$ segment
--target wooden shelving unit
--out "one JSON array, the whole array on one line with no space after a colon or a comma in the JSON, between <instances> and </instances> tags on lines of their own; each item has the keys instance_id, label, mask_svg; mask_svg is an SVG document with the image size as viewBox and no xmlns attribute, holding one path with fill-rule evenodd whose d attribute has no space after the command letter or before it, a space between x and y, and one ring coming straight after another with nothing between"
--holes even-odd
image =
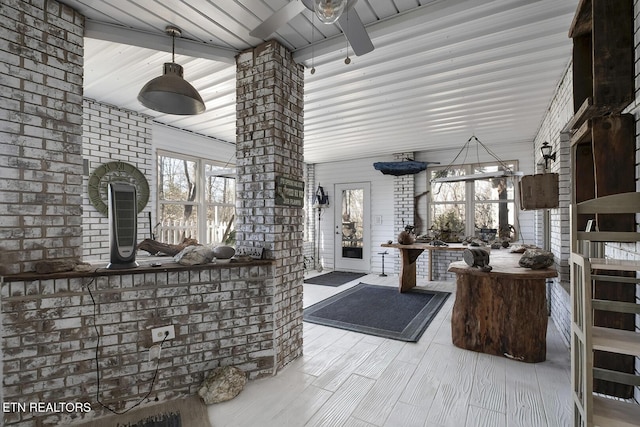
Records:
<instances>
[{"instance_id":1,"label":"wooden shelving unit","mask_svg":"<svg viewBox=\"0 0 640 427\"><path fill-rule=\"evenodd\" d=\"M581 230L578 226L580 216L595 215L596 221L602 216L617 214L631 214L640 213L640 192L630 192L596 198L573 204L571 210L571 291L572 323L571 327L572 393L574 408L574 426L586 427L599 426L640 426L640 405L634 402L627 402L594 395L594 381L605 381L630 387L640 385L640 377L634 374L633 368L629 373L595 366L595 353L600 351L631 358L640 357L640 333L611 326L596 326L596 312L618 313L633 318L640 313L640 304L625 301L603 298L595 294L597 286L607 286L614 283L635 293L636 283L640 283L640 261L605 258L591 258L587 252L592 251L595 246L610 242L640 242L640 232L615 233L597 230L593 231Z\"/></svg>"},{"instance_id":2,"label":"wooden shelving unit","mask_svg":"<svg viewBox=\"0 0 640 427\"><path fill-rule=\"evenodd\" d=\"M572 207L581 206L580 212L571 214L572 299L582 301L580 292L586 292L580 286L589 288L588 304L572 304L573 318L585 312L591 312L587 329L572 328L572 349L577 348L580 358L571 361L576 364L587 363L590 367L584 392L590 395L594 392L622 398L630 398L637 381L626 376L634 371L634 356L624 352L604 352L593 348L592 336L594 328L608 328L635 332L635 286L636 266L603 258L605 242L622 242L636 239L635 211L625 213L599 203L591 204L587 202L618 194L635 192L635 118L621 113L635 99L634 65L633 0L580 0L569 34L573 41L573 85L574 115L567 128L572 130L571 153L573 180ZM590 396L586 405L576 404L576 425L594 425L593 400ZM574 283L575 269L586 267L589 271L589 281ZM598 240L593 240L594 235L584 231L590 221L599 227ZM581 256L587 259L582 267L576 267ZM575 391L580 379L573 377Z\"/></svg>"},{"instance_id":3,"label":"wooden shelving unit","mask_svg":"<svg viewBox=\"0 0 640 427\"><path fill-rule=\"evenodd\" d=\"M631 0L581 0L568 34L573 40L573 75L574 115L569 128L576 129L590 117L613 113L620 113L634 98L633 4Z\"/></svg>"}]
</instances>

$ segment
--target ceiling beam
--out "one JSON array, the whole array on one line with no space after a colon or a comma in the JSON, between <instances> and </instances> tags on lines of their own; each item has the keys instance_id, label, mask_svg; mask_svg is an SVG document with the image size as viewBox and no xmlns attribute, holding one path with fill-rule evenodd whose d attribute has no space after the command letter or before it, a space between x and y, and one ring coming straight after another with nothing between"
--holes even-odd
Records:
<instances>
[{"instance_id":1,"label":"ceiling beam","mask_svg":"<svg viewBox=\"0 0 640 427\"><path fill-rule=\"evenodd\" d=\"M155 50L160 51L171 52L171 38L166 34L160 34L143 31L103 22L86 19L85 26L85 37ZM179 54L231 64L235 64L235 58L240 52L234 49L221 47L200 42L181 38L176 38L175 42L176 50Z\"/></svg>"}]
</instances>

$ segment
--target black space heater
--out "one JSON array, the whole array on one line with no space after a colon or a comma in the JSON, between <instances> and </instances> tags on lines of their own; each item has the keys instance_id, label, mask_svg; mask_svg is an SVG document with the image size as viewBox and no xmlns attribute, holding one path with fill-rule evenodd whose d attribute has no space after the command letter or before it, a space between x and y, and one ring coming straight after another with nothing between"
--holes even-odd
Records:
<instances>
[{"instance_id":1,"label":"black space heater","mask_svg":"<svg viewBox=\"0 0 640 427\"><path fill-rule=\"evenodd\" d=\"M109 184L108 189L108 208L109 230L110 254L110 262L107 269L120 269L133 268L139 266L135 259L137 240L137 198L136 187L127 183L114 182Z\"/></svg>"}]
</instances>

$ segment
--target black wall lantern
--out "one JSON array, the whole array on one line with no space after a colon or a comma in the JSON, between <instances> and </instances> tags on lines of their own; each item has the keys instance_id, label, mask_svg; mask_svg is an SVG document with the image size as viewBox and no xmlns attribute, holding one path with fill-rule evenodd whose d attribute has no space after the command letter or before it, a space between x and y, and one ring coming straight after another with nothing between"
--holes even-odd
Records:
<instances>
[{"instance_id":1,"label":"black wall lantern","mask_svg":"<svg viewBox=\"0 0 640 427\"><path fill-rule=\"evenodd\" d=\"M542 145L540 149L545 163L545 170L549 169L548 168L548 164L549 160L556 161L556 152L551 152L553 148L549 143L545 141Z\"/></svg>"}]
</instances>

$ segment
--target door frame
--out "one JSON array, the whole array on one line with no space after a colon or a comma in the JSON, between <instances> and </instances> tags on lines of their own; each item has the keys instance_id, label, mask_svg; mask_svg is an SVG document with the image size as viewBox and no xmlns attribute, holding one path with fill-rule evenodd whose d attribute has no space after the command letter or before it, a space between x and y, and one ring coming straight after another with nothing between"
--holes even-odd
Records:
<instances>
[{"instance_id":1,"label":"door frame","mask_svg":"<svg viewBox=\"0 0 640 427\"><path fill-rule=\"evenodd\" d=\"M371 269L371 182L355 182L353 183L346 183L334 184L335 203L334 204L334 237L333 241L334 249L334 270L369 273ZM342 233L341 229L342 225L342 191L351 189L364 189L363 202L363 252L362 259L346 258L342 257Z\"/></svg>"}]
</instances>

